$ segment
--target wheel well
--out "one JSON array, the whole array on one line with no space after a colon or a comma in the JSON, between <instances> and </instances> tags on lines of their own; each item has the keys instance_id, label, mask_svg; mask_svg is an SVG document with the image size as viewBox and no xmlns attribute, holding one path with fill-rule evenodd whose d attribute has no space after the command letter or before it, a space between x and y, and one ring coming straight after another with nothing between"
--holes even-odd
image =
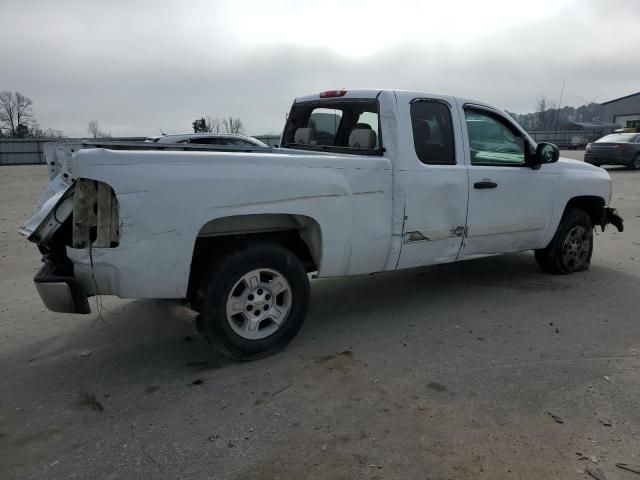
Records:
<instances>
[{"instance_id":1,"label":"wheel well","mask_svg":"<svg viewBox=\"0 0 640 480\"><path fill-rule=\"evenodd\" d=\"M605 201L602 197L594 196L579 196L571 199L567 204L565 208L565 212L571 209L580 209L586 212L589 216L593 225L598 225L601 221L603 212L603 208L605 205Z\"/></svg>"},{"instance_id":2,"label":"wheel well","mask_svg":"<svg viewBox=\"0 0 640 480\"><path fill-rule=\"evenodd\" d=\"M242 246L255 241L268 241L280 245L294 253L302 263L307 272L311 272L319 270L321 264L322 246L322 240L320 228L317 222L309 217L285 214L260 214L258 215L244 215L217 219L207 223L201 228L195 243L191 266L188 291L187 296L197 308L198 291L202 285L202 280L213 262L222 256Z\"/></svg>"}]
</instances>

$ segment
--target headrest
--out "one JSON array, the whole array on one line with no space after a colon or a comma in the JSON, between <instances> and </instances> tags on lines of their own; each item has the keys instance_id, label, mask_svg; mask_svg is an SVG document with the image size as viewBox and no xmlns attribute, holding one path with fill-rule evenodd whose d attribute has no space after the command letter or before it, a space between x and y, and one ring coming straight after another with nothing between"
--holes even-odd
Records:
<instances>
[{"instance_id":1,"label":"headrest","mask_svg":"<svg viewBox=\"0 0 640 480\"><path fill-rule=\"evenodd\" d=\"M371 129L354 129L349 137L349 147L354 148L359 148L368 149L375 148L377 136L375 132Z\"/></svg>"},{"instance_id":2,"label":"headrest","mask_svg":"<svg viewBox=\"0 0 640 480\"><path fill-rule=\"evenodd\" d=\"M298 128L295 133L294 139L294 143L299 144L315 144L316 140L316 130L313 128Z\"/></svg>"},{"instance_id":3,"label":"headrest","mask_svg":"<svg viewBox=\"0 0 640 480\"><path fill-rule=\"evenodd\" d=\"M366 123L357 123L354 128L355 129L372 129L371 125L370 125Z\"/></svg>"}]
</instances>

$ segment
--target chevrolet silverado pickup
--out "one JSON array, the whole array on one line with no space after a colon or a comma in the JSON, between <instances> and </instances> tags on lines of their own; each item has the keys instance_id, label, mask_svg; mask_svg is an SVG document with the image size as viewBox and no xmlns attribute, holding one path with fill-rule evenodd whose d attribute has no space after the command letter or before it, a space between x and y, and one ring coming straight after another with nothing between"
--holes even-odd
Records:
<instances>
[{"instance_id":1,"label":"chevrolet silverado pickup","mask_svg":"<svg viewBox=\"0 0 640 480\"><path fill-rule=\"evenodd\" d=\"M198 329L215 348L235 359L255 359L274 353L292 340L303 324L310 301L309 273L321 277L356 275L480 258L501 253L533 250L541 270L559 275L588 269L592 256L594 227L612 223L622 232L622 220L610 206L611 179L605 170L579 161L560 158L556 145L536 142L502 110L480 101L429 93L389 90L334 90L295 99L278 146L250 148L138 143L59 143L46 146L45 157L51 181L39 202L35 215L19 230L43 252L43 265L34 280L43 302L51 311L89 314L89 296L114 295L123 298L167 298L184 300L198 313Z\"/></svg>"}]
</instances>

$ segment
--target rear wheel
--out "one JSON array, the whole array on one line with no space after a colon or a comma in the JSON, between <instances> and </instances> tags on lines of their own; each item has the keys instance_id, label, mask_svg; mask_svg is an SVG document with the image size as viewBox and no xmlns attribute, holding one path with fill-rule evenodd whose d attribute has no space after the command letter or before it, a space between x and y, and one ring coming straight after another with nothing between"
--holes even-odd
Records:
<instances>
[{"instance_id":1,"label":"rear wheel","mask_svg":"<svg viewBox=\"0 0 640 480\"><path fill-rule=\"evenodd\" d=\"M290 251L276 244L265 243L251 243L223 257L214 264L209 273L199 324L201 332L214 347L226 356L239 360L253 360L274 354L290 342L300 330L307 313L310 295L308 277L300 260Z\"/></svg>"},{"instance_id":2,"label":"rear wheel","mask_svg":"<svg viewBox=\"0 0 640 480\"><path fill-rule=\"evenodd\" d=\"M630 168L636 170L640 170L640 153L635 156L630 165Z\"/></svg>"},{"instance_id":3,"label":"rear wheel","mask_svg":"<svg viewBox=\"0 0 640 480\"><path fill-rule=\"evenodd\" d=\"M585 211L578 209L571 209L566 211L552 240L546 248L534 251L536 260L543 271L556 274L567 274L587 270L590 265L593 248L593 227L589 216Z\"/></svg>"}]
</instances>

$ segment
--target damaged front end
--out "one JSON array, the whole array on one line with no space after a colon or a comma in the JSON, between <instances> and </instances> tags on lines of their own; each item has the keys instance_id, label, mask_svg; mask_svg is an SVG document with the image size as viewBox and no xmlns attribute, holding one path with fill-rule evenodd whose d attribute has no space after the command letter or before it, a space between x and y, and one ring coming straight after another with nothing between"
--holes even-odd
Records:
<instances>
[{"instance_id":1,"label":"damaged front end","mask_svg":"<svg viewBox=\"0 0 640 480\"><path fill-rule=\"evenodd\" d=\"M67 175L61 174L55 178L40 203L34 216L21 227L19 232L37 245L43 255L43 265L34 278L37 290L46 307L54 312L69 313L91 313L87 298L98 289L90 285L84 285L74 274L74 266L67 254L67 247L75 249L89 249L91 255L92 248L113 248L119 245L118 203L112 187L103 182L82 178L74 180Z\"/></svg>"},{"instance_id":2,"label":"damaged front end","mask_svg":"<svg viewBox=\"0 0 640 480\"><path fill-rule=\"evenodd\" d=\"M622 218L618 215L616 209L611 207L604 207L602 210L602 215L599 224L603 232L605 229L606 225L611 224L615 226L619 232L624 232L624 222Z\"/></svg>"}]
</instances>

